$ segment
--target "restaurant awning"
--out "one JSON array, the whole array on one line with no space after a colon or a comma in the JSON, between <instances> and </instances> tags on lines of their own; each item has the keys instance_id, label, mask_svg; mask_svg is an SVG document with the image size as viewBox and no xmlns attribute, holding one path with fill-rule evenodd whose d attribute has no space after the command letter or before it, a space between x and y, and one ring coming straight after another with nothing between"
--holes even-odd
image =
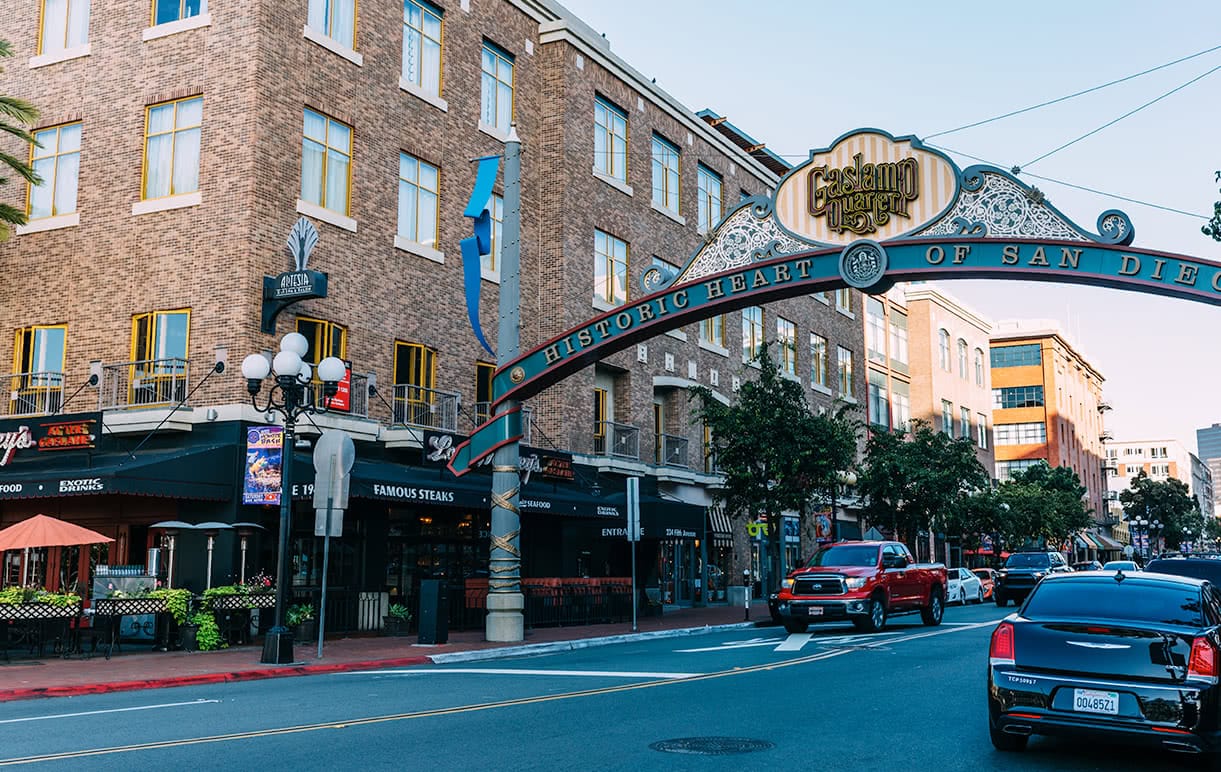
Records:
<instances>
[{"instance_id":1,"label":"restaurant awning","mask_svg":"<svg viewBox=\"0 0 1221 772\"><path fill-rule=\"evenodd\" d=\"M713 539L714 546L721 547L732 547L732 526L730 518L723 505L719 503L708 507L707 512L710 532Z\"/></svg>"},{"instance_id":2,"label":"restaurant awning","mask_svg":"<svg viewBox=\"0 0 1221 772\"><path fill-rule=\"evenodd\" d=\"M1104 534L1098 533L1091 533L1091 536L1102 545L1100 548L1108 551L1123 551L1124 545L1112 538Z\"/></svg>"},{"instance_id":3,"label":"restaurant awning","mask_svg":"<svg viewBox=\"0 0 1221 772\"><path fill-rule=\"evenodd\" d=\"M236 448L229 444L139 452L134 455L126 452L95 453L83 458L83 465L4 475L0 482L0 499L22 499L85 495L121 494L192 500L227 500L233 495L236 464Z\"/></svg>"}]
</instances>

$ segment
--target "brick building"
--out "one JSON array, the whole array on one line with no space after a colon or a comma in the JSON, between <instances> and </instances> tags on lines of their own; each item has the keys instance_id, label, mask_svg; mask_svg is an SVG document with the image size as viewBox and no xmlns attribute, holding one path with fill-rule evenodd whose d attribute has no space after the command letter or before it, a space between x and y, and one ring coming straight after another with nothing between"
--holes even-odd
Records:
<instances>
[{"instance_id":1,"label":"brick building","mask_svg":"<svg viewBox=\"0 0 1221 772\"><path fill-rule=\"evenodd\" d=\"M466 435L486 415L492 359L478 347L467 323L458 243L472 228L462 214L474 180L474 157L502 154L511 123L522 140L521 345L524 350L640 292L640 276L655 262L681 266L719 220L746 196L770 194L787 165L722 117L686 108L615 55L603 38L551 0L448 0L444 2L289 4L260 0L181 4L75 0L59 4L0 0L13 50L0 90L41 107L34 160L46 182L30 193L10 184L0 194L18 206L25 197L32 218L0 251L8 278L0 292L0 328L15 334L10 400L0 402L6 432L58 412L94 422L94 446L56 454L20 452L0 472L0 526L38 510L83 523L117 539L104 561L137 564L157 541L157 520L261 521L274 534L275 508L242 504L244 430L280 419L250 406L236 363L295 329L310 339L309 362L333 355L351 362L351 409L314 418L301 429L342 428L358 442L354 499L335 562L338 593L412 598L421 578L486 576L488 477L451 478L431 456L438 435ZM523 490L523 576L623 576L627 549L610 534L624 513L598 491L622 491L624 475L641 475L648 494L643 576L664 602L720 601L734 540L741 555L747 541L704 513L718 478L704 461L702 428L693 425L684 387L702 383L727 397L752 370L743 362L762 339L784 341L784 365L818 406L863 396L861 296L844 290L835 301L815 295L731 314L661 336L586 369L530 401L530 447L572 462L571 480L534 474ZM329 296L296 304L280 315L274 336L260 331L263 278L289 269L283 239L302 216L320 233L308 266L329 277ZM292 552L294 591L301 597L317 590L320 543L308 528L309 451L296 453L297 513ZM486 331L496 329L503 188L498 180L490 207L495 221L493 254L483 261L481 320ZM182 581L203 585L198 544L183 537ZM221 532L216 582L236 572L236 538ZM255 540L249 568L273 569L272 539ZM85 549L61 569L64 579L89 567ZM98 478L93 489L47 483ZM340 625L363 625L354 609ZM4 138L4 151L27 152Z\"/></svg>"}]
</instances>

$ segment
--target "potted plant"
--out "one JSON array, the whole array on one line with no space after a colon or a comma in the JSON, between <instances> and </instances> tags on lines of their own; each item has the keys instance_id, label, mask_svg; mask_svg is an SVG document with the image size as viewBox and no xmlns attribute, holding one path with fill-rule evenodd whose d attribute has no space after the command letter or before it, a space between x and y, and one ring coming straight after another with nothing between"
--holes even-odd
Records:
<instances>
[{"instance_id":1,"label":"potted plant","mask_svg":"<svg viewBox=\"0 0 1221 772\"><path fill-rule=\"evenodd\" d=\"M291 605L286 612L286 621L288 626L294 629L294 637L297 642L304 642L312 640L315 636L316 622L314 606L311 602Z\"/></svg>"},{"instance_id":2,"label":"potted plant","mask_svg":"<svg viewBox=\"0 0 1221 772\"><path fill-rule=\"evenodd\" d=\"M393 636L404 636L408 634L409 623L412 617L410 611L406 605L396 603L390 605L387 613L384 617L384 631L386 635Z\"/></svg>"},{"instance_id":3,"label":"potted plant","mask_svg":"<svg viewBox=\"0 0 1221 772\"><path fill-rule=\"evenodd\" d=\"M190 617L189 625L195 629L194 634L199 651L209 651L227 647L227 643L223 640L213 612L207 611L200 611Z\"/></svg>"}]
</instances>

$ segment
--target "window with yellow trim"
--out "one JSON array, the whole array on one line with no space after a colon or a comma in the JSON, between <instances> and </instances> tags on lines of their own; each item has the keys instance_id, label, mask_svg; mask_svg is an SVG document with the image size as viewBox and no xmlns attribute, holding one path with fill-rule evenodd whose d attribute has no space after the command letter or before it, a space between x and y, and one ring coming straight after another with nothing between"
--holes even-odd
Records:
<instances>
[{"instance_id":1,"label":"window with yellow trim","mask_svg":"<svg viewBox=\"0 0 1221 772\"><path fill-rule=\"evenodd\" d=\"M481 264L484 274L494 274L498 276L501 263L501 253L503 241L504 198L497 194L492 194L488 206L489 213L491 218L491 247L488 254L481 256Z\"/></svg>"},{"instance_id":2,"label":"window with yellow trim","mask_svg":"<svg viewBox=\"0 0 1221 772\"><path fill-rule=\"evenodd\" d=\"M655 133L652 139L652 203L658 207L677 214L679 211L680 175L679 147Z\"/></svg>"},{"instance_id":3,"label":"window with yellow trim","mask_svg":"<svg viewBox=\"0 0 1221 772\"><path fill-rule=\"evenodd\" d=\"M698 219L698 230L702 233L708 233L713 226L719 222L722 216L722 206L723 188L721 175L698 163L697 167Z\"/></svg>"},{"instance_id":4,"label":"window with yellow trim","mask_svg":"<svg viewBox=\"0 0 1221 772\"><path fill-rule=\"evenodd\" d=\"M351 49L355 49L355 40L357 21L357 0L309 0L307 24L313 29L320 32Z\"/></svg>"},{"instance_id":5,"label":"window with yellow trim","mask_svg":"<svg viewBox=\"0 0 1221 772\"><path fill-rule=\"evenodd\" d=\"M431 426L436 422L431 412L436 399L435 388L437 351L422 344L396 341L394 359L394 423Z\"/></svg>"},{"instance_id":6,"label":"window with yellow trim","mask_svg":"<svg viewBox=\"0 0 1221 772\"><path fill-rule=\"evenodd\" d=\"M153 0L153 18L152 22L154 26L201 15L207 12L207 0Z\"/></svg>"},{"instance_id":7,"label":"window with yellow trim","mask_svg":"<svg viewBox=\"0 0 1221 772\"><path fill-rule=\"evenodd\" d=\"M38 54L50 54L86 45L89 41L88 32L91 0L42 0L39 31Z\"/></svg>"},{"instance_id":8,"label":"window with yellow trim","mask_svg":"<svg viewBox=\"0 0 1221 772\"><path fill-rule=\"evenodd\" d=\"M27 209L28 219L33 220L68 214L77 211L77 201L82 124L78 122L34 131L35 142L31 149L31 166L42 181L39 185L30 185Z\"/></svg>"},{"instance_id":9,"label":"window with yellow trim","mask_svg":"<svg viewBox=\"0 0 1221 772\"><path fill-rule=\"evenodd\" d=\"M56 412L62 404L63 373L66 347L67 325L34 325L17 330L15 335L13 374L9 380L10 402L10 414L19 415Z\"/></svg>"},{"instance_id":10,"label":"window with yellow trim","mask_svg":"<svg viewBox=\"0 0 1221 772\"><path fill-rule=\"evenodd\" d=\"M600 173L623 182L627 180L627 164L628 120L626 112L617 107L601 96L595 98L594 119L594 168Z\"/></svg>"},{"instance_id":11,"label":"window with yellow trim","mask_svg":"<svg viewBox=\"0 0 1221 772\"><path fill-rule=\"evenodd\" d=\"M190 311L186 309L146 312L132 317L131 363L128 369L128 403L134 405L179 402L185 397L187 384L187 367L189 348Z\"/></svg>"},{"instance_id":12,"label":"window with yellow trim","mask_svg":"<svg viewBox=\"0 0 1221 772\"><path fill-rule=\"evenodd\" d=\"M153 105L147 108L142 196L144 200L156 199L196 192L199 188L200 150L202 114L202 97L198 96Z\"/></svg>"},{"instance_id":13,"label":"window with yellow trim","mask_svg":"<svg viewBox=\"0 0 1221 772\"><path fill-rule=\"evenodd\" d=\"M720 348L726 348L725 335L725 315L719 315L702 320L700 327L700 339L701 341Z\"/></svg>"},{"instance_id":14,"label":"window with yellow trim","mask_svg":"<svg viewBox=\"0 0 1221 772\"><path fill-rule=\"evenodd\" d=\"M790 375L797 376L797 334L795 322L777 316L777 342L779 350L780 364L781 371Z\"/></svg>"},{"instance_id":15,"label":"window with yellow trim","mask_svg":"<svg viewBox=\"0 0 1221 772\"><path fill-rule=\"evenodd\" d=\"M301 185L301 198L305 201L347 216L350 211L350 190L353 131L350 126L306 107L304 115Z\"/></svg>"},{"instance_id":16,"label":"window with yellow trim","mask_svg":"<svg viewBox=\"0 0 1221 772\"><path fill-rule=\"evenodd\" d=\"M476 422L481 424L487 421L491 415L491 404L493 400L493 377L496 369L496 365L484 362L476 362Z\"/></svg>"},{"instance_id":17,"label":"window with yellow trim","mask_svg":"<svg viewBox=\"0 0 1221 772\"><path fill-rule=\"evenodd\" d=\"M429 93L440 96L442 80L443 14L441 9L422 0L405 0L403 22L402 78Z\"/></svg>"},{"instance_id":18,"label":"window with yellow trim","mask_svg":"<svg viewBox=\"0 0 1221 772\"><path fill-rule=\"evenodd\" d=\"M347 327L324 320L298 316L296 320L296 331L304 336L308 343L307 353L301 359L316 369L317 364L327 357L335 357L346 361Z\"/></svg>"},{"instance_id":19,"label":"window with yellow trim","mask_svg":"<svg viewBox=\"0 0 1221 772\"><path fill-rule=\"evenodd\" d=\"M760 353L763 343L763 309L758 306L751 306L742 310L742 362L747 363L753 362Z\"/></svg>"},{"instance_id":20,"label":"window with yellow trim","mask_svg":"<svg viewBox=\"0 0 1221 772\"><path fill-rule=\"evenodd\" d=\"M406 153L400 152L399 163L398 236L430 248L437 248L437 238L439 218L439 170L436 166Z\"/></svg>"},{"instance_id":21,"label":"window with yellow trim","mask_svg":"<svg viewBox=\"0 0 1221 772\"><path fill-rule=\"evenodd\" d=\"M593 412L594 414L594 437L603 439L605 438L609 419L608 412L608 394L606 389L600 388L594 388Z\"/></svg>"},{"instance_id":22,"label":"window with yellow trim","mask_svg":"<svg viewBox=\"0 0 1221 772\"><path fill-rule=\"evenodd\" d=\"M628 277L629 251L627 242L600 230L595 230L594 281L594 299L607 304L617 306L626 303L628 299Z\"/></svg>"},{"instance_id":23,"label":"window with yellow trim","mask_svg":"<svg viewBox=\"0 0 1221 772\"><path fill-rule=\"evenodd\" d=\"M509 131L513 113L514 85L514 57L493 44L486 41L482 45L481 68L481 103L480 122L505 133Z\"/></svg>"}]
</instances>

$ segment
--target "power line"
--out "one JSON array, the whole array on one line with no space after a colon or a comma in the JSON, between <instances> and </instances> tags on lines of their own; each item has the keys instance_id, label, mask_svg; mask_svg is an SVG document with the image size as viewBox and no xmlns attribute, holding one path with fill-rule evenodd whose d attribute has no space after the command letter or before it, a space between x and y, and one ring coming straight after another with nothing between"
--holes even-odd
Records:
<instances>
[{"instance_id":1,"label":"power line","mask_svg":"<svg viewBox=\"0 0 1221 772\"><path fill-rule=\"evenodd\" d=\"M1023 166L1029 166L1042 160L1117 123L1122 120L1164 99L1220 70L1221 66L1218 66L1177 87L1093 130L1038 157Z\"/></svg>"},{"instance_id":2,"label":"power line","mask_svg":"<svg viewBox=\"0 0 1221 772\"><path fill-rule=\"evenodd\" d=\"M1052 105L1137 78L1142 76L1213 52L1221 49L1221 44L1185 57L1115 80L1074 93L1024 108L940 132L925 136L925 140L961 131Z\"/></svg>"}]
</instances>

